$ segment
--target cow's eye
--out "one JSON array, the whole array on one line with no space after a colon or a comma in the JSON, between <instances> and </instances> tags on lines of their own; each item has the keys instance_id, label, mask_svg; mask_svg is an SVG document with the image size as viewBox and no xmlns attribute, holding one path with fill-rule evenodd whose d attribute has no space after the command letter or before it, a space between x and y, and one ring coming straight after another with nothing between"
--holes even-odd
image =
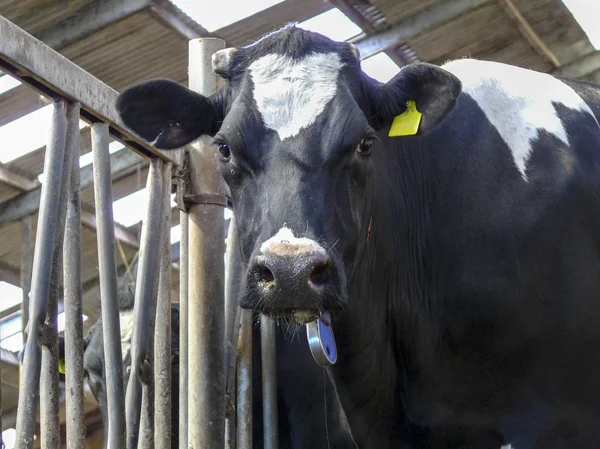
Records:
<instances>
[{"instance_id":1,"label":"cow's eye","mask_svg":"<svg viewBox=\"0 0 600 449\"><path fill-rule=\"evenodd\" d=\"M371 138L363 138L360 142L357 148L357 151L359 154L366 155L370 154L371 148L373 141Z\"/></svg>"},{"instance_id":2,"label":"cow's eye","mask_svg":"<svg viewBox=\"0 0 600 449\"><path fill-rule=\"evenodd\" d=\"M231 155L231 152L229 147L227 143L222 142L217 144L218 145L218 149L224 159L229 159Z\"/></svg>"}]
</instances>

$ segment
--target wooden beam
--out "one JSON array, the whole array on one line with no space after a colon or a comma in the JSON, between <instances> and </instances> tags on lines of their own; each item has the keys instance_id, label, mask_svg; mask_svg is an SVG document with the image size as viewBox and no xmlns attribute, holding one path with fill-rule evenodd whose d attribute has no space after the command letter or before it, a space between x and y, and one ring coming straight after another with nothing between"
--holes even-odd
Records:
<instances>
[{"instance_id":1,"label":"wooden beam","mask_svg":"<svg viewBox=\"0 0 600 449\"><path fill-rule=\"evenodd\" d=\"M69 43L80 39L116 21L149 7L151 1L147 0L95 0L95 1L85 4L73 15L47 30L42 31L37 37L48 46L57 49L63 47Z\"/></svg>"},{"instance_id":2,"label":"wooden beam","mask_svg":"<svg viewBox=\"0 0 600 449\"><path fill-rule=\"evenodd\" d=\"M136 235L125 227L116 222L114 223L115 231L115 239L135 249L139 249L139 242ZM81 213L81 217L82 225L92 230L96 231L97 227L96 218L93 212L86 210L82 209Z\"/></svg>"},{"instance_id":3,"label":"wooden beam","mask_svg":"<svg viewBox=\"0 0 600 449\"><path fill-rule=\"evenodd\" d=\"M395 25L388 30L366 38L360 39L354 43L358 48L363 59L378 53L402 44L430 29L434 28L441 25L483 5L490 0L446 0L421 12Z\"/></svg>"},{"instance_id":4,"label":"wooden beam","mask_svg":"<svg viewBox=\"0 0 600 449\"><path fill-rule=\"evenodd\" d=\"M40 203L41 193L41 186L32 191L27 192L0 204L0 224L16 221L37 212ZM120 172L144 161L144 159L134 152L127 150L123 150L111 155L111 176L114 176ZM81 169L81 191L93 184L93 169L92 165L87 165Z\"/></svg>"},{"instance_id":5,"label":"wooden beam","mask_svg":"<svg viewBox=\"0 0 600 449\"><path fill-rule=\"evenodd\" d=\"M560 67L560 62L554 53L541 39L511 0L500 0L500 3L504 8L507 13L516 24L520 31L530 44L536 51L539 54L546 59L556 68Z\"/></svg>"},{"instance_id":6,"label":"wooden beam","mask_svg":"<svg viewBox=\"0 0 600 449\"><path fill-rule=\"evenodd\" d=\"M554 75L576 79L589 75L600 69L600 51L594 51L572 62L561 67L553 72Z\"/></svg>"},{"instance_id":7,"label":"wooden beam","mask_svg":"<svg viewBox=\"0 0 600 449\"><path fill-rule=\"evenodd\" d=\"M35 189L40 186L40 182L36 179L32 179L10 170L10 169L3 165L0 165L0 181L11 186L23 191L30 191Z\"/></svg>"}]
</instances>

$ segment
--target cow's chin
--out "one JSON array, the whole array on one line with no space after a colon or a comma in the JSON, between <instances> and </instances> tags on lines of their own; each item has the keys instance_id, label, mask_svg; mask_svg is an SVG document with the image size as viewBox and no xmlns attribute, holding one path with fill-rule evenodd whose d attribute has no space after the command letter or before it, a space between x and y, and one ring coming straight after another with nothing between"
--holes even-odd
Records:
<instances>
[{"instance_id":1,"label":"cow's chin","mask_svg":"<svg viewBox=\"0 0 600 449\"><path fill-rule=\"evenodd\" d=\"M316 320L322 313L316 309L265 309L262 313L267 316L274 319L279 322L290 322L299 325L304 325Z\"/></svg>"}]
</instances>

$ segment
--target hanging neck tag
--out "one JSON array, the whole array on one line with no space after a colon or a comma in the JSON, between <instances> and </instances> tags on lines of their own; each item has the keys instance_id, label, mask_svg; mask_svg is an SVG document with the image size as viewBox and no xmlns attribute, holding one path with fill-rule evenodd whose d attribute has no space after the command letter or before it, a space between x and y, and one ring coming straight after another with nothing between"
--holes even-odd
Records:
<instances>
[{"instance_id":1,"label":"hanging neck tag","mask_svg":"<svg viewBox=\"0 0 600 449\"><path fill-rule=\"evenodd\" d=\"M311 322L306 325L308 342L310 350L314 359L319 366L335 365L337 358L337 350L334 336L331 324L331 318L329 312L324 312L321 317L316 320Z\"/></svg>"},{"instance_id":2,"label":"hanging neck tag","mask_svg":"<svg viewBox=\"0 0 600 449\"><path fill-rule=\"evenodd\" d=\"M405 136L416 135L418 131L422 116L422 114L417 110L415 101L410 100L406 102L406 110L401 114L395 117L390 128L388 136L391 137Z\"/></svg>"}]
</instances>

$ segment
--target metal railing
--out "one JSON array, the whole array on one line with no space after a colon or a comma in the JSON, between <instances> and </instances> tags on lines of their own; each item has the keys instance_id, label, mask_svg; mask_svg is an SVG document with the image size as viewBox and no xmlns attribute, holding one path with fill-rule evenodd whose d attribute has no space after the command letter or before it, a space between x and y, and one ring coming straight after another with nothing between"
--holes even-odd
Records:
<instances>
[{"instance_id":1,"label":"metal railing","mask_svg":"<svg viewBox=\"0 0 600 449\"><path fill-rule=\"evenodd\" d=\"M114 107L118 93L7 20L0 16L0 67L53 101L52 129L46 150L32 272L30 301L22 307L28 314L16 426L16 448L33 448L40 404L40 447L61 448L59 425L59 394L57 313L59 287L62 283L67 325L65 329L66 448L84 447L82 290L81 215L79 171L79 118L91 124L98 257L108 415L107 449L171 446L171 419L179 420L179 448L252 448L252 314L237 307L237 285L241 268L233 222L229 228L226 275L223 257L225 250L223 208L227 206L227 192L214 164L213 149L203 137L184 150L161 152L134 135L121 121ZM134 305L134 326L131 342L131 365L125 390L118 300L110 157L108 147L110 136L151 161L147 184L150 199L147 214L143 221ZM170 196L173 184L177 185L177 202L181 210L182 236L180 246L180 364L178 381L171 376L171 247L169 237L171 215ZM217 89L217 80L210 69L211 53L225 46L221 39L199 39L190 41L190 88L207 95ZM277 448L273 328L270 324L262 331L267 337L263 351L272 362L263 368L265 415L265 447ZM179 382L179 417L171 417L171 382ZM185 183L174 181L185 160L189 174ZM155 420L146 419L152 408ZM28 220L23 221L24 231L28 232Z\"/></svg>"}]
</instances>

